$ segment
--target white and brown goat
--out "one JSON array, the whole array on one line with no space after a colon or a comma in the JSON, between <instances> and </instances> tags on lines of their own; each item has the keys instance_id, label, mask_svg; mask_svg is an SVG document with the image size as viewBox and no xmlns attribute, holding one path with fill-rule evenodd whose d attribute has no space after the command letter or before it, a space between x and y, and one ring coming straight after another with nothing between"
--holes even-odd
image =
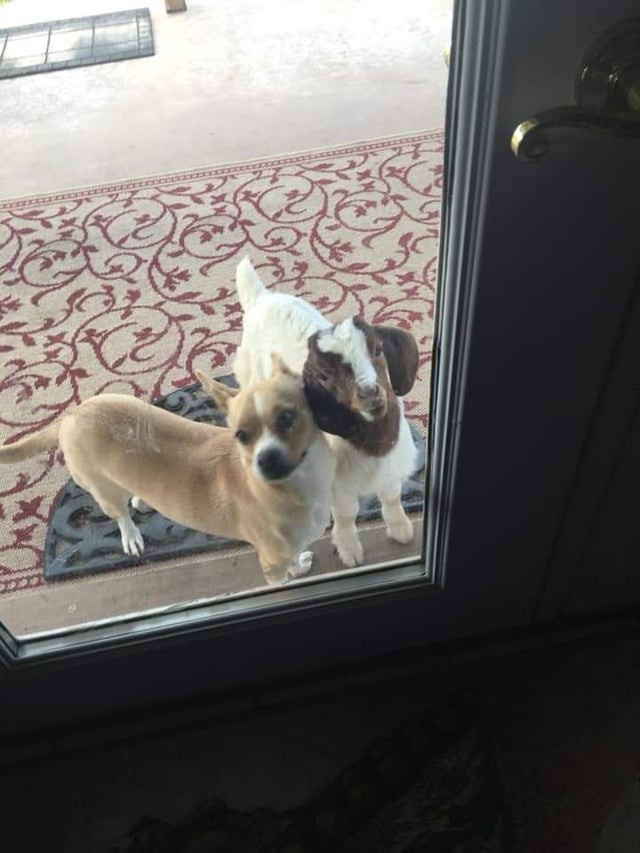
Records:
<instances>
[{"instance_id":1,"label":"white and brown goat","mask_svg":"<svg viewBox=\"0 0 640 853\"><path fill-rule=\"evenodd\" d=\"M306 393L317 423L327 434L336 462L336 470L331 500L333 520L332 540L344 564L351 567L362 563L364 555L356 526L360 497L375 494L379 496L388 537L403 544L412 539L412 525L401 504L401 483L415 471L417 454L400 397L410 390L415 380L418 364L418 349L414 338L409 333L389 327L370 325L357 315L333 325L302 298L269 291L261 282L247 257L238 266L236 280L239 299L244 312L242 341L236 357L235 372L241 387L269 374L271 352L278 351L289 368L304 375Z\"/></svg>"}]
</instances>

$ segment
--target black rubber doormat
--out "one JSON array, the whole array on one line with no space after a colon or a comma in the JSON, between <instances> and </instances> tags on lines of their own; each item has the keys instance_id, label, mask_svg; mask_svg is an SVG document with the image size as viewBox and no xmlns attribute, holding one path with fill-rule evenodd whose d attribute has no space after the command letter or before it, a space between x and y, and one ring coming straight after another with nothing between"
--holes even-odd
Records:
<instances>
[{"instance_id":1,"label":"black rubber doormat","mask_svg":"<svg viewBox=\"0 0 640 853\"><path fill-rule=\"evenodd\" d=\"M52 21L0 30L0 79L142 57L155 54L150 14L148 9L131 10L71 19Z\"/></svg>"}]
</instances>

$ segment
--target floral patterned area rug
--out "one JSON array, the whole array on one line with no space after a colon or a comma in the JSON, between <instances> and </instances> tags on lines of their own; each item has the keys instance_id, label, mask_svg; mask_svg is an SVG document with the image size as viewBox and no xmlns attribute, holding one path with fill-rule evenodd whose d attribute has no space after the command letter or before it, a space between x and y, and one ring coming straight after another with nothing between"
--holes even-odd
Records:
<instances>
[{"instance_id":1,"label":"floral patterned area rug","mask_svg":"<svg viewBox=\"0 0 640 853\"><path fill-rule=\"evenodd\" d=\"M248 254L268 285L306 298L333 321L358 312L370 322L392 324L412 331L420 343L421 361L418 381L404 402L413 426L425 434L441 199L443 133L439 130L329 149L62 192L42 197L0 201L0 440L13 440L44 427L77 403L97 393L116 390L152 400L192 383L196 366L217 375L231 372L243 318L235 295L234 276L237 263ZM47 525L55 498L69 478L59 453L0 468L0 594L31 590L44 584L42 557Z\"/></svg>"}]
</instances>

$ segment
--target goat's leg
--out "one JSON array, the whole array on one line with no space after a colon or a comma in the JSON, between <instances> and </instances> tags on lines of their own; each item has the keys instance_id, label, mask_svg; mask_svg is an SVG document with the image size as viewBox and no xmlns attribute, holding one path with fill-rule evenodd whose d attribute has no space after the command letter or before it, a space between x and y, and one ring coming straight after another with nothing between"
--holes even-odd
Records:
<instances>
[{"instance_id":1,"label":"goat's leg","mask_svg":"<svg viewBox=\"0 0 640 853\"><path fill-rule=\"evenodd\" d=\"M234 373L240 387L244 387L250 384L255 377L253 375L252 360L250 351L244 348L241 343L241 347L237 350L234 363Z\"/></svg>"},{"instance_id":2,"label":"goat's leg","mask_svg":"<svg viewBox=\"0 0 640 853\"><path fill-rule=\"evenodd\" d=\"M379 492L383 518L386 524L388 538L403 544L408 543L413 537L413 525L403 509L401 501L401 483L397 482L386 487Z\"/></svg>"},{"instance_id":3,"label":"goat's leg","mask_svg":"<svg viewBox=\"0 0 640 853\"><path fill-rule=\"evenodd\" d=\"M364 549L357 533L356 522L359 506L357 495L340 493L334 487L332 495L332 503L331 510L333 518L332 541L343 563L350 568L362 563L364 556Z\"/></svg>"}]
</instances>

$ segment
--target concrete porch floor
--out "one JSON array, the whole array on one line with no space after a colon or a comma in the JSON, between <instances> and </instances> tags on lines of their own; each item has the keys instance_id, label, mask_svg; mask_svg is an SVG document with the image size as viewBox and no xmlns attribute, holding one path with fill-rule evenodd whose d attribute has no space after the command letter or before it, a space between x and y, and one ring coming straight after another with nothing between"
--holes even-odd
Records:
<instances>
[{"instance_id":1,"label":"concrete porch floor","mask_svg":"<svg viewBox=\"0 0 640 853\"><path fill-rule=\"evenodd\" d=\"M453 0L317 0L313 4L287 0L267 4L256 0L188 0L187 12L166 14L163 0L149 0L156 55L151 57L1 80L3 122L0 197L7 198L282 153L443 126L447 74L441 54L450 37ZM49 20L122 10L138 5L130 0L12 0L0 6L0 29Z\"/></svg>"}]
</instances>

